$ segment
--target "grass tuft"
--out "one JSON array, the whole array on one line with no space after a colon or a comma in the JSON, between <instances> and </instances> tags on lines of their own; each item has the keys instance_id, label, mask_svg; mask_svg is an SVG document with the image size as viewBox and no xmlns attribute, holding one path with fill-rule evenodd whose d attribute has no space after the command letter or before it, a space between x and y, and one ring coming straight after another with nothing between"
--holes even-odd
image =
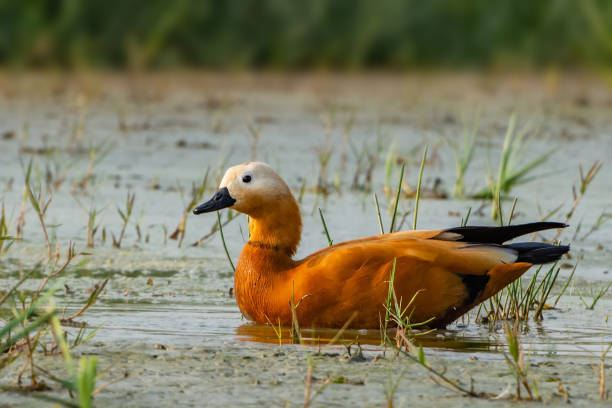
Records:
<instances>
[{"instance_id":1,"label":"grass tuft","mask_svg":"<svg viewBox=\"0 0 612 408\"><path fill-rule=\"evenodd\" d=\"M448 142L454 155L456 168L456 179L453 191L453 196L457 198L463 198L465 195L465 175L473 159L477 140L480 122L480 109L475 114L473 122L470 126L464 122L463 127L462 143L461 147L456 143L449 139Z\"/></svg>"},{"instance_id":2,"label":"grass tuft","mask_svg":"<svg viewBox=\"0 0 612 408\"><path fill-rule=\"evenodd\" d=\"M524 388L528 395L530 400L541 400L537 392L537 385L534 380L531 384L528 379L528 374L529 362L525 360L525 354L522 345L518 328L516 324L511 328L506 324L506 331L508 346L508 353L503 353L508 366L515 377L516 381L516 398L521 400L521 388Z\"/></svg>"},{"instance_id":3,"label":"grass tuft","mask_svg":"<svg viewBox=\"0 0 612 408\"><path fill-rule=\"evenodd\" d=\"M207 168L203 178L199 185L192 183L191 197L190 201L185 206L179 222L176 228L169 238L174 240L178 240L178 246L181 247L185 236L188 215L202 199L208 183L209 172L210 168ZM183 201L183 190L181 186L179 186L179 192Z\"/></svg>"},{"instance_id":4,"label":"grass tuft","mask_svg":"<svg viewBox=\"0 0 612 408\"><path fill-rule=\"evenodd\" d=\"M487 323L493 328L496 322L507 320L526 321L531 318L537 321L543 319L543 311L547 309L554 308L562 294L563 294L573 277L573 272L561 291L552 307L547 304L550 295L557 281L560 269L555 262L546 272L542 274L543 266L539 266L525 287L523 277L516 280L490 299L488 303L481 304L477 316L477 321L482 311L484 315L480 321Z\"/></svg>"},{"instance_id":5,"label":"grass tuft","mask_svg":"<svg viewBox=\"0 0 612 408\"><path fill-rule=\"evenodd\" d=\"M606 285L604 284L597 288L594 288L594 285L590 285L589 290L589 294L592 299L588 302L580 292L579 297L582 302L585 306L587 310L593 310L598 302L609 290L612 286L612 281Z\"/></svg>"},{"instance_id":6,"label":"grass tuft","mask_svg":"<svg viewBox=\"0 0 612 408\"><path fill-rule=\"evenodd\" d=\"M552 149L530 161L525 162L525 156L528 145L531 128L527 125L517 130L516 123L516 116L514 113L509 120L506 134L499 162L498 174L496 180L489 174L489 185L474 196L476 198L485 198L492 199L492 219L498 219L499 201L514 188L518 186L534 180L537 176L533 176L532 172L545 163L555 150Z\"/></svg>"},{"instance_id":7,"label":"grass tuft","mask_svg":"<svg viewBox=\"0 0 612 408\"><path fill-rule=\"evenodd\" d=\"M117 239L113 233L112 236L113 246L116 248L120 248L125 232L133 211L135 198L135 193L130 194L128 190L127 194L125 206L125 210L121 210L117 205L117 211L123 223L120 233Z\"/></svg>"}]
</instances>

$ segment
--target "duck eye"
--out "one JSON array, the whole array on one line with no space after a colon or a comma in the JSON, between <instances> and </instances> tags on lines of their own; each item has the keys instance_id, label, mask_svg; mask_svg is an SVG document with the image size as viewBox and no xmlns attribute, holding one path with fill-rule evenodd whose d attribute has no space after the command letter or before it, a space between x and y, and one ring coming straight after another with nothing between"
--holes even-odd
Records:
<instances>
[{"instance_id":1,"label":"duck eye","mask_svg":"<svg viewBox=\"0 0 612 408\"><path fill-rule=\"evenodd\" d=\"M249 175L245 175L244 177L243 175L242 181L245 183L249 183L251 181L252 177Z\"/></svg>"}]
</instances>

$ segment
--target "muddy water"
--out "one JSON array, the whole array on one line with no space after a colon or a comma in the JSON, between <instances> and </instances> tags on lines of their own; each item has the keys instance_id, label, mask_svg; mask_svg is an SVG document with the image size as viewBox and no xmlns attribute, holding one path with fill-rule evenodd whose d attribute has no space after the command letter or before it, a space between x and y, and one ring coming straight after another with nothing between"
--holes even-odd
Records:
<instances>
[{"instance_id":1,"label":"muddy water","mask_svg":"<svg viewBox=\"0 0 612 408\"><path fill-rule=\"evenodd\" d=\"M0 193L13 228L20 211L23 177L20 162L32 157L44 183L48 168L54 181L65 178L54 194L47 216L51 237L64 251L70 240L86 252L63 277L67 290L56 299L70 314L81 306L92 286L107 277L111 278L99 302L82 317L91 328L103 325L89 344L79 346L75 352L98 355L101 368L110 370L100 382L121 380L98 394L97 403L111 406L190 405L212 405L241 404L278 406L303 402L306 353L314 353L315 390L328 377L335 381L316 398L315 405L382 405L389 374L400 383L395 402L413 405L453 406L483 403L462 398L433 383L418 367L380 347L380 332L346 331L340 341L346 345L324 346L337 332L305 329L306 346L292 345L286 329L279 340L273 328L254 325L242 319L231 293L233 278L217 233L196 248L191 245L215 226L215 216L189 217L182 247L169 238L191 196L191 183L200 181L208 167L213 180L222 167L255 158L271 163L297 193L306 185L302 203L304 231L299 257L327 245L316 209L322 208L334 242L379 233L371 192L350 188L357 172L362 185L366 175L359 171L359 157L376 154L371 188L380 198L385 226L391 221L387 209L392 198L385 194L385 160L390 149L407 163L406 183L414 188L422 148L428 143L431 155L424 174L424 187L452 193L455 172L453 157L446 140L461 135L463 120L480 108L482 129L475 158L465 178L468 193L484 187L489 166L495 170L510 112L517 111L520 125L530 126L534 135L525 152L527 161L554 148L550 160L534 173L543 176L511 191L518 198L516 223L531 221L561 205L555 218L564 218L572 203L572 188L579 180L578 166L612 158L609 92L594 78L570 76L560 78L468 75L339 77L224 76L185 74L178 76L162 75L136 79L110 76L1 78L0 124ZM602 212L612 212L612 178L606 164L590 187L560 239L572 244L572 258L565 261L570 266L579 261L575 279L555 310L546 311L542 322L531 322L524 327L523 342L530 356L531 372L546 402L560 403L559 384L569 390L570 399L580 406L598 402L598 383L590 364L599 362L602 346L612 342L608 316L612 307L612 294L605 295L592 311L586 309L580 297L612 280L612 221L585 237ZM449 375L467 384L472 376L476 390L502 394L513 381L502 355L507 346L503 328L474 324L472 318L417 338L433 364L449 369ZM470 224L490 224L490 208L479 201L426 198L420 203L419 228L455 226L471 206ZM43 259L44 243L34 212L27 210L23 240L14 245L0 263L0 287L8 287L19 279L19 272ZM123 206L128 190L136 194L134 214L120 249L112 248L110 234L118 235L122 225L115 206ZM231 256L235 261L246 238L246 219L240 215L224 228ZM312 192L320 173L318 154L323 148L332 151L326 177L331 192L328 197ZM86 248L87 207L102 209L94 248ZM87 173L91 145L110 150L96 165L85 188L77 187ZM40 402L10 394L0 394L2 402L35 406ZM246 124L262 128L256 151ZM61 370L62 361L46 356L40 364ZM9 382L20 364L2 370L2 382ZM400 214L411 210L412 200L405 196L400 203ZM572 270L566 266L560 273L562 283ZM410 228L412 217L409 213L402 228ZM36 288L38 281L31 280L23 288ZM397 180L399 166L394 166L392 184ZM347 141L342 131L352 123ZM212 181L204 197L213 193Z\"/></svg>"}]
</instances>

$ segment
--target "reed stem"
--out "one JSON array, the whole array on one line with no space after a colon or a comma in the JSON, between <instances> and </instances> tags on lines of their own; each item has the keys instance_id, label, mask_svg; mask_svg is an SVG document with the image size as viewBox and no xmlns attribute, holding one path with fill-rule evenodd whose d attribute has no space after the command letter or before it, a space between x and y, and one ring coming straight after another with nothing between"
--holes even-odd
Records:
<instances>
[{"instance_id":1,"label":"reed stem","mask_svg":"<svg viewBox=\"0 0 612 408\"><path fill-rule=\"evenodd\" d=\"M415 199L414 215L413 224L413 230L416 230L417 226L418 213L419 207L420 195L422 179L423 172L427 154L428 150L427 144L424 149L423 155L419 171L418 179L417 188Z\"/></svg>"},{"instance_id":2,"label":"reed stem","mask_svg":"<svg viewBox=\"0 0 612 408\"><path fill-rule=\"evenodd\" d=\"M319 207L319 212L322 224L323 224L324 230L325 233L328 241L329 246L333 246L333 242L330 236L323 214L321 209Z\"/></svg>"},{"instance_id":3,"label":"reed stem","mask_svg":"<svg viewBox=\"0 0 612 408\"><path fill-rule=\"evenodd\" d=\"M384 234L384 229L381 215L380 208L377 197L376 193L373 194L373 195L376 208L378 221L380 232L382 234Z\"/></svg>"},{"instance_id":4,"label":"reed stem","mask_svg":"<svg viewBox=\"0 0 612 408\"><path fill-rule=\"evenodd\" d=\"M395 199L394 208L392 216L391 225L390 223L389 233L390 233L394 232L394 228L397 211L401 192L401 188L404 174L405 164L402 164L402 168L401 168L399 181Z\"/></svg>"},{"instance_id":5,"label":"reed stem","mask_svg":"<svg viewBox=\"0 0 612 408\"><path fill-rule=\"evenodd\" d=\"M228 250L224 236L220 213L221 212L217 211L218 225L220 235L225 253L233 271L235 271L235 267Z\"/></svg>"}]
</instances>

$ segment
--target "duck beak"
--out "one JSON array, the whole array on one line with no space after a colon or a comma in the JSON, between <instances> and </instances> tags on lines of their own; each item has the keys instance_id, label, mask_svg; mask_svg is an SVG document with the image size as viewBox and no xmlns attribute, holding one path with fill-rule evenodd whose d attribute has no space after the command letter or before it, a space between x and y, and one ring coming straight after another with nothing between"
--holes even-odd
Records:
<instances>
[{"instance_id":1,"label":"duck beak","mask_svg":"<svg viewBox=\"0 0 612 408\"><path fill-rule=\"evenodd\" d=\"M223 187L215 193L211 199L201 204L194 208L193 213L196 215L210 212L218 210L232 206L236 201L235 199L231 197L227 187Z\"/></svg>"}]
</instances>

